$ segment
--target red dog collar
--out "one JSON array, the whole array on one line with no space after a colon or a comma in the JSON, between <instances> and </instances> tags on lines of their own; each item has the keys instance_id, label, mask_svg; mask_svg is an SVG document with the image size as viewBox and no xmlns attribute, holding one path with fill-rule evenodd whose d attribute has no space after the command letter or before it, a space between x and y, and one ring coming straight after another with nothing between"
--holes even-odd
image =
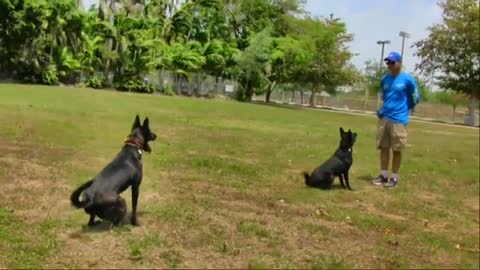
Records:
<instances>
[{"instance_id":1,"label":"red dog collar","mask_svg":"<svg viewBox=\"0 0 480 270\"><path fill-rule=\"evenodd\" d=\"M142 150L144 150L143 148L143 144L142 144L139 142L130 137L128 137L125 141L124 143L129 145L134 146Z\"/></svg>"}]
</instances>

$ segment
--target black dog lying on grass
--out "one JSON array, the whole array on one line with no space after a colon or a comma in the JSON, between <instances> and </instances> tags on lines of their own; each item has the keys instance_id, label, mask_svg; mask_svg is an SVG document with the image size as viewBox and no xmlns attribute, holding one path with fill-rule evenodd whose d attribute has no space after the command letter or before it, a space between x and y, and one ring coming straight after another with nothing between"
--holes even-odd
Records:
<instances>
[{"instance_id":1,"label":"black dog lying on grass","mask_svg":"<svg viewBox=\"0 0 480 270\"><path fill-rule=\"evenodd\" d=\"M130 186L132 190L132 206L131 225L138 225L136 212L139 194L139 188L142 178L142 151L151 152L148 142L156 140L156 134L152 133L149 127L149 121L148 116L141 126L139 117L137 114L131 132L122 149L117 155L112 162L105 167L95 178L87 182L78 188L72 193L70 198L73 205L78 208L84 208L85 212L90 214L89 226L95 225L95 216L110 221L114 225L118 225L123 219L127 211L125 200L119 196L124 191ZM83 202L78 199L83 191Z\"/></svg>"},{"instance_id":2,"label":"black dog lying on grass","mask_svg":"<svg viewBox=\"0 0 480 270\"><path fill-rule=\"evenodd\" d=\"M352 190L349 183L349 176L348 172L353 162L352 152L352 148L355 142L357 134L350 131L346 132L340 127L340 139L341 137L340 145L332 157L314 170L310 175L306 172L303 173L306 185L323 189L327 189L330 188L336 177L339 177L342 187ZM346 185L343 183L345 178Z\"/></svg>"}]
</instances>

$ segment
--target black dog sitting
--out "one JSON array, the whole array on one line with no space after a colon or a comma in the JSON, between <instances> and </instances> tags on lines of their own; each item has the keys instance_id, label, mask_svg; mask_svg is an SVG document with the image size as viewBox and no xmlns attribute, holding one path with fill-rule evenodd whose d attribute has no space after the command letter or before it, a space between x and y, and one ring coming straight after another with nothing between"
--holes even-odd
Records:
<instances>
[{"instance_id":1,"label":"black dog sitting","mask_svg":"<svg viewBox=\"0 0 480 270\"><path fill-rule=\"evenodd\" d=\"M87 182L75 190L72 194L70 198L73 205L78 208L84 208L85 212L90 214L90 219L87 225L91 226L95 224L95 216L111 222L115 225L118 225L124 217L127 211L125 200L119 196L124 191L130 186L132 187L132 206L131 225L138 225L136 215L139 192L139 188L142 178L142 151L151 152L148 142L156 140L156 135L150 131L148 116L141 126L139 117L137 114L131 132L122 149L111 163L106 166L95 178ZM83 191L83 202L78 199Z\"/></svg>"},{"instance_id":2,"label":"black dog sitting","mask_svg":"<svg viewBox=\"0 0 480 270\"><path fill-rule=\"evenodd\" d=\"M330 188L336 177L339 177L342 187L352 190L349 183L349 176L348 172L353 162L352 153L352 148L357 136L357 134L350 131L346 132L340 127L340 136L341 138L340 145L332 157L314 170L310 176L307 172L304 172L305 184L311 187L317 187L322 189L326 189ZM343 183L345 178L346 185Z\"/></svg>"}]
</instances>

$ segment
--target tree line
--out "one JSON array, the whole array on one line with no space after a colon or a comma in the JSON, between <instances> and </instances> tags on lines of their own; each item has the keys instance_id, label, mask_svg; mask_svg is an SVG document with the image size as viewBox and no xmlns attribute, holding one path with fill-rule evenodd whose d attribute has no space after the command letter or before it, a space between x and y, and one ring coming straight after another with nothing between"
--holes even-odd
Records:
<instances>
[{"instance_id":1,"label":"tree line","mask_svg":"<svg viewBox=\"0 0 480 270\"><path fill-rule=\"evenodd\" d=\"M249 101L254 94L266 94L268 100L272 91L281 85L292 83L315 92L323 90L333 93L338 85L352 84L359 78L358 73L349 61L352 56L347 47L353 38L342 21L332 15L327 18L311 17L303 8L304 2L299 0L202 0L180 2L173 0L100 0L98 5L83 10L81 0L1 0L0 5L0 75L4 78L10 78L23 82L53 85L82 83L89 87L98 88L113 87L121 91L151 92L162 91L143 78L155 70L165 70L174 73L174 85L190 79L191 74L200 73L222 78L233 79L240 83L237 99Z\"/></svg>"},{"instance_id":2,"label":"tree line","mask_svg":"<svg viewBox=\"0 0 480 270\"><path fill-rule=\"evenodd\" d=\"M192 74L202 74L220 78L236 80L239 84L237 99L247 101L255 94L265 94L267 102L275 89L290 90L306 89L311 92L310 103L314 103L314 94L323 91L334 94L337 86L365 82L371 93L379 91L379 80L384 70L370 62L365 72L360 72L350 64L352 53L347 49L354 36L348 32L345 23L331 15L326 18L311 17L303 8L306 0L99 0L98 5L83 9L81 0L0 0L0 78L10 78L21 82L47 84L82 84L94 88L115 88L121 91L180 93L178 88L182 83L191 79ZM438 3L443 10L442 21L430 27L427 38L415 42L414 47L420 60L415 69L428 78L435 74L437 81L442 89L472 97L480 97L480 12L477 0L443 0ZM173 89L160 88L144 79L156 70L169 71L174 77Z\"/></svg>"}]
</instances>

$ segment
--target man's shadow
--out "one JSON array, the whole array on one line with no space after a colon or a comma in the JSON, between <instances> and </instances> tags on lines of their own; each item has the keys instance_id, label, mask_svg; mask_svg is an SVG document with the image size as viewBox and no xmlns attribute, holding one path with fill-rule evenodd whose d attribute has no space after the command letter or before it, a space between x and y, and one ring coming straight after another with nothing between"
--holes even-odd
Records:
<instances>
[{"instance_id":1,"label":"man's shadow","mask_svg":"<svg viewBox=\"0 0 480 270\"><path fill-rule=\"evenodd\" d=\"M372 181L375 177L371 175L361 175L363 176L359 176L358 179L363 181L368 182Z\"/></svg>"}]
</instances>

